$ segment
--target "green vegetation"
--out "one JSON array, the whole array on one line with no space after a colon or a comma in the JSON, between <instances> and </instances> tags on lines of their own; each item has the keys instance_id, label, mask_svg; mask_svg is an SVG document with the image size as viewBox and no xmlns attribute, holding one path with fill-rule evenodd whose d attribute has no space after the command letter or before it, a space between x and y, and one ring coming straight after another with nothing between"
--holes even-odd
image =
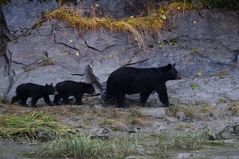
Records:
<instances>
[{"instance_id":1,"label":"green vegetation","mask_svg":"<svg viewBox=\"0 0 239 159\"><path fill-rule=\"evenodd\" d=\"M0 136L6 138L15 139L24 138L30 140L51 140L60 135L63 135L66 131L67 129L54 120L52 117L45 113L41 112L33 112L29 113L20 115L0 115Z\"/></svg>"},{"instance_id":2,"label":"green vegetation","mask_svg":"<svg viewBox=\"0 0 239 159\"><path fill-rule=\"evenodd\" d=\"M113 158L111 159L123 158L129 155L137 154L137 142L136 138L127 138L115 139L108 141L104 141L97 139L92 139L88 136L84 135L79 135L81 136L67 137L69 138L58 139L50 143L45 145L36 151L36 155L42 157L51 157L56 158L65 157L70 158L91 159L98 159Z\"/></svg>"},{"instance_id":3,"label":"green vegetation","mask_svg":"<svg viewBox=\"0 0 239 159\"><path fill-rule=\"evenodd\" d=\"M49 158L47 157L57 158L64 157L68 158L95 159L103 159L107 158L118 159L122 159L128 156L134 155L143 156L149 158L155 159L162 158L162 159L167 158L167 153L174 149L198 150L206 146L212 145L208 138L208 133L207 129L204 129L199 132L187 133L182 133L184 132L174 134L166 133L162 133L159 135L134 135L116 138L110 139L109 140L91 139L90 136L84 135L73 136L64 138L60 138L53 141L45 144L41 147L35 150L34 156L38 157ZM223 144L216 144L221 146Z\"/></svg>"},{"instance_id":4,"label":"green vegetation","mask_svg":"<svg viewBox=\"0 0 239 159\"><path fill-rule=\"evenodd\" d=\"M190 83L191 89L194 90L200 88L199 84L195 82L191 82L193 83Z\"/></svg>"}]
</instances>

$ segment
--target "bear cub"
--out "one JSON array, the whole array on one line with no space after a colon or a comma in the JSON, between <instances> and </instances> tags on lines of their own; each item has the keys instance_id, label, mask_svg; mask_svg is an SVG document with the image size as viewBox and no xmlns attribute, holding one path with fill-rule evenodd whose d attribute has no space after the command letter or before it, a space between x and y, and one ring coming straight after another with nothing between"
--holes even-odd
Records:
<instances>
[{"instance_id":1,"label":"bear cub","mask_svg":"<svg viewBox=\"0 0 239 159\"><path fill-rule=\"evenodd\" d=\"M169 64L167 65L162 67L154 68L141 68L123 67L116 70L111 73L107 80L106 87L107 87L105 92L102 97L105 102L109 101L109 99L114 98L116 98L118 106L119 107L126 107L125 104L125 94L140 94L140 98L142 105L146 104L146 102L150 94L154 91L156 91L158 95L160 100L164 105L164 106L168 107L169 105L167 90L165 83L169 80L173 80L180 79L180 78L174 64Z\"/></svg>"},{"instance_id":2,"label":"bear cub","mask_svg":"<svg viewBox=\"0 0 239 159\"><path fill-rule=\"evenodd\" d=\"M37 101L41 98L44 98L45 103L51 106L53 105L49 97L49 95L53 95L57 92L56 91L52 83L50 85L46 84L45 86L32 83L25 83L17 86L16 91L16 96L13 97L11 102L12 104L15 102L20 101L21 106L22 105L26 105L27 99L30 97L32 97L31 102L31 106L37 107L36 106Z\"/></svg>"},{"instance_id":3,"label":"bear cub","mask_svg":"<svg viewBox=\"0 0 239 159\"><path fill-rule=\"evenodd\" d=\"M70 100L69 99L70 96L74 96L75 100L75 104L83 104L81 100L84 93L92 94L96 92L95 91L94 87L90 84L89 84L82 82L78 82L67 80L69 81L64 81L57 83L55 87L58 93L54 98L54 103L58 105L62 98L63 99L62 103L67 104L69 104Z\"/></svg>"}]
</instances>

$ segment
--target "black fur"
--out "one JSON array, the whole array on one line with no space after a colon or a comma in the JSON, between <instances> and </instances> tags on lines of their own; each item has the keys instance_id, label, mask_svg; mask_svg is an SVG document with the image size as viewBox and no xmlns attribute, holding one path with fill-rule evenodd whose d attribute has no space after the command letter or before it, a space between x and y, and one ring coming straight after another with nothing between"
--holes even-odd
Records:
<instances>
[{"instance_id":1,"label":"black fur","mask_svg":"<svg viewBox=\"0 0 239 159\"><path fill-rule=\"evenodd\" d=\"M64 104L69 104L69 97L73 95L76 101L75 103L78 104L83 104L81 100L84 93L92 94L96 92L95 91L94 87L90 84L85 83L81 82L69 81L63 81L56 84L56 89L58 93L59 94L55 95L54 102L55 104L59 104L59 102L62 98Z\"/></svg>"},{"instance_id":2,"label":"black fur","mask_svg":"<svg viewBox=\"0 0 239 159\"><path fill-rule=\"evenodd\" d=\"M43 98L44 98L45 103L51 106L52 105L53 105L51 101L50 100L49 95L54 95L55 93L55 89L53 85L51 83L50 85L46 84L45 86L32 83L23 83L25 84L20 84L16 89L16 96L13 97L11 102L12 104L15 102L20 101L21 106L22 105L26 105L27 99L30 97L32 97L31 102L31 106L33 106L35 107L38 100L38 99Z\"/></svg>"},{"instance_id":3,"label":"black fur","mask_svg":"<svg viewBox=\"0 0 239 159\"><path fill-rule=\"evenodd\" d=\"M103 99L106 103L109 99L113 98L117 98L117 103L119 107L125 107L125 94L135 94L140 93L140 98L143 105L145 104L150 94L154 91L158 93L160 101L166 106L169 106L168 96L167 91L166 84L165 86L166 81L171 80L180 79L178 75L178 73L175 67L175 63L174 65L169 64L167 65L162 67L156 68L141 68L123 67L116 70L109 75L107 82L107 86L106 91L103 96Z\"/></svg>"}]
</instances>

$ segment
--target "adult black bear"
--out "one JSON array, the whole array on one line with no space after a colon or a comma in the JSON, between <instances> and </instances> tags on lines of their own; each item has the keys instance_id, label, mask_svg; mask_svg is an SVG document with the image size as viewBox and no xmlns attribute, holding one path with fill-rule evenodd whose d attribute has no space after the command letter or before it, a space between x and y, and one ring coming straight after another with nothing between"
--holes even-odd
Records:
<instances>
[{"instance_id":1,"label":"adult black bear","mask_svg":"<svg viewBox=\"0 0 239 159\"><path fill-rule=\"evenodd\" d=\"M145 104L150 94L154 91L158 93L160 101L166 106L170 106L169 105L167 90L165 83L169 80L173 80L180 79L180 78L174 64L173 65L169 64L167 65L162 67L156 68L139 68L123 67L118 69L111 73L107 80L107 85L106 92L104 93L102 98L106 103L109 99L114 98L118 99L117 100L118 107L125 107L125 94L135 94L140 93L140 99L142 104Z\"/></svg>"},{"instance_id":2,"label":"adult black bear","mask_svg":"<svg viewBox=\"0 0 239 159\"><path fill-rule=\"evenodd\" d=\"M50 85L46 84L45 86L32 83L23 83L25 84L20 84L16 89L16 96L13 97L11 102L12 104L20 100L20 104L22 105L26 105L27 99L30 97L32 97L31 102L31 106L33 106L35 107L38 100L39 99L43 97L46 104L50 105L51 106L53 105L51 101L50 100L49 95L54 95L56 91L52 83Z\"/></svg>"},{"instance_id":3,"label":"adult black bear","mask_svg":"<svg viewBox=\"0 0 239 159\"><path fill-rule=\"evenodd\" d=\"M69 81L63 81L56 84L56 86L55 86L58 93L59 94L55 95L54 102L55 104L59 104L59 102L63 97L63 103L65 104L69 104L69 97L73 95L76 101L75 103L78 104L83 104L81 100L84 93L92 94L96 92L95 91L94 87L90 84L85 83L81 82L77 82L68 80Z\"/></svg>"}]
</instances>

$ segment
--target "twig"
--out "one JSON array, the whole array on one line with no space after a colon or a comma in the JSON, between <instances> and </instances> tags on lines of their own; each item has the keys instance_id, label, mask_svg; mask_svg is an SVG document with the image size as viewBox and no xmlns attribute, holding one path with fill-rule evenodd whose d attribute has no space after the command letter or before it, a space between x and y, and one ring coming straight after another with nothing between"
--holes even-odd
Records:
<instances>
[{"instance_id":1,"label":"twig","mask_svg":"<svg viewBox=\"0 0 239 159\"><path fill-rule=\"evenodd\" d=\"M74 50L79 51L80 51L78 48L71 46L62 42L57 42L55 34L54 35L54 43L63 45Z\"/></svg>"},{"instance_id":2,"label":"twig","mask_svg":"<svg viewBox=\"0 0 239 159\"><path fill-rule=\"evenodd\" d=\"M70 75L77 76L84 76L86 74L84 73L73 73Z\"/></svg>"},{"instance_id":3,"label":"twig","mask_svg":"<svg viewBox=\"0 0 239 159\"><path fill-rule=\"evenodd\" d=\"M239 122L235 123L234 123L227 126L222 129L222 130L215 134L215 138L217 139L221 139L222 137L222 135L223 133L231 128L233 128L239 126Z\"/></svg>"},{"instance_id":4,"label":"twig","mask_svg":"<svg viewBox=\"0 0 239 159\"><path fill-rule=\"evenodd\" d=\"M122 66L121 67L129 66L132 65L145 62L150 59L148 58L138 61L125 64Z\"/></svg>"}]
</instances>

